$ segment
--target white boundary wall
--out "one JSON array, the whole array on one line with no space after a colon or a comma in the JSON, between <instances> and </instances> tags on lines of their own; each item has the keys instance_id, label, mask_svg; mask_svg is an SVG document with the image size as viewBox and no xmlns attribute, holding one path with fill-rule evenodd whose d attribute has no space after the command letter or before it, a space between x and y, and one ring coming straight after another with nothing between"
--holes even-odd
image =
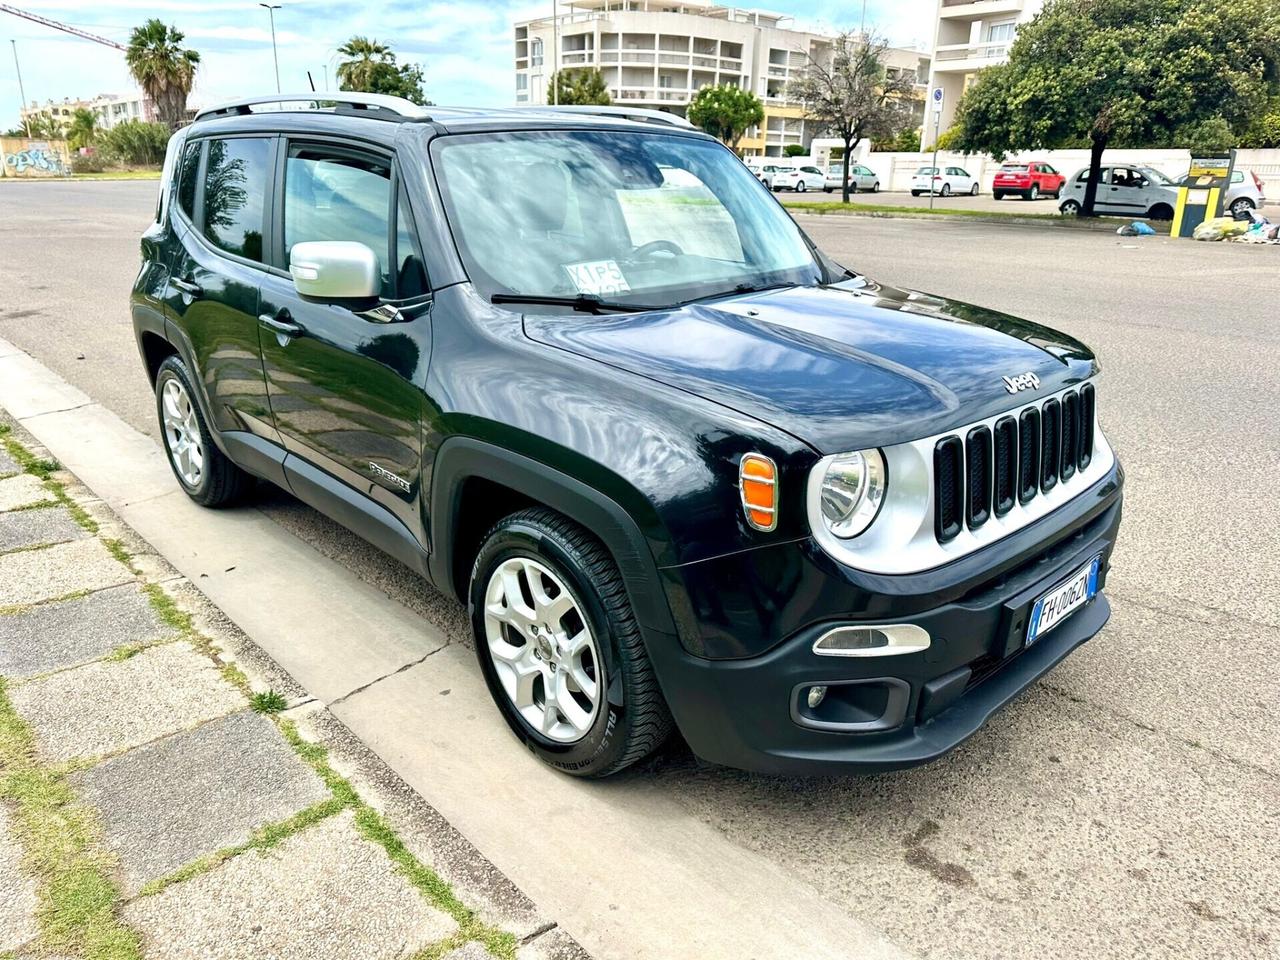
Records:
<instances>
[{"instance_id":1,"label":"white boundary wall","mask_svg":"<svg viewBox=\"0 0 1280 960\"><path fill-rule=\"evenodd\" d=\"M863 141L855 148L854 159L878 173L883 191L907 191L916 168L932 164L933 153L871 152L868 141ZM1188 150L1154 149L1116 149L1104 151L1104 163L1123 163L1152 167L1175 179L1185 174L1189 168L1191 155ZM1087 149L1063 150L1020 151L1010 154L1004 162L1039 160L1047 162L1069 177L1089 164L1090 153ZM1267 191L1272 195L1280 194L1280 149L1238 150L1236 168L1254 171L1264 182L1273 181L1277 186ZM981 192L990 193L994 176L1001 164L986 155L969 155L939 150L937 163L941 166L960 166L979 179ZM831 147L840 143L828 138L814 139L811 149L812 157L794 158L765 158L766 162L787 166L811 163L826 168Z\"/></svg>"}]
</instances>

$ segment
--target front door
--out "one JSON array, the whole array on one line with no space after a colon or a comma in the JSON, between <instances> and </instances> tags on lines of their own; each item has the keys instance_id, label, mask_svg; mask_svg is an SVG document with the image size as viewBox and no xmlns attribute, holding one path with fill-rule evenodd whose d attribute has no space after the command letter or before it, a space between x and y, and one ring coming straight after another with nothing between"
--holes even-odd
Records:
<instances>
[{"instance_id":1,"label":"front door","mask_svg":"<svg viewBox=\"0 0 1280 960\"><path fill-rule=\"evenodd\" d=\"M182 238L171 269L166 302L194 361L193 376L200 376L214 426L219 432L246 431L277 441L267 401L258 333L259 289L265 273L266 194L277 138L256 136L193 140L186 146L179 168L179 214L175 219Z\"/></svg>"},{"instance_id":2,"label":"front door","mask_svg":"<svg viewBox=\"0 0 1280 960\"><path fill-rule=\"evenodd\" d=\"M1149 183L1143 174L1134 169L1126 167L1117 167L1112 170L1110 183L1105 192L1108 212L1140 216L1145 216L1148 207L1146 190ZM1104 190L1099 187L1099 198L1104 197Z\"/></svg>"},{"instance_id":3,"label":"front door","mask_svg":"<svg viewBox=\"0 0 1280 960\"><path fill-rule=\"evenodd\" d=\"M431 345L428 289L403 190L397 189L390 156L319 143L292 140L284 148L283 177L274 255L277 267L263 279L260 307L264 365L274 423L290 453L330 478L380 504L416 534L422 524L419 506L424 386ZM362 242L376 253L381 271L380 311L369 310L373 303L319 302L300 297L285 269L294 243L321 240Z\"/></svg>"}]
</instances>

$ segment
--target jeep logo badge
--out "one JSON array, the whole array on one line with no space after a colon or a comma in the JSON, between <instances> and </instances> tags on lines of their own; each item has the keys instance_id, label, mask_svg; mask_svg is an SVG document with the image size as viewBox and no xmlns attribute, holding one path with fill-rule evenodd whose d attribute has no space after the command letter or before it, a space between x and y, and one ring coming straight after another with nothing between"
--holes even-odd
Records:
<instances>
[{"instance_id":1,"label":"jeep logo badge","mask_svg":"<svg viewBox=\"0 0 1280 960\"><path fill-rule=\"evenodd\" d=\"M1030 389L1038 389L1040 382L1039 378L1032 372L1027 373L1013 377L1006 376L1002 378L1004 384L1007 391L1011 394L1015 394L1023 390Z\"/></svg>"}]
</instances>

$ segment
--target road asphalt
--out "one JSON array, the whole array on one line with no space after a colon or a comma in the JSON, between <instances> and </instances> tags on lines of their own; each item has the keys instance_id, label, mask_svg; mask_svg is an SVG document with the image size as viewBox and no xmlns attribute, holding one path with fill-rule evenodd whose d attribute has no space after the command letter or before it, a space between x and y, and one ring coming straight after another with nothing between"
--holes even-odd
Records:
<instances>
[{"instance_id":1,"label":"road asphalt","mask_svg":"<svg viewBox=\"0 0 1280 960\"><path fill-rule=\"evenodd\" d=\"M753 880L767 864L788 887L812 893L818 922L847 914L914 954L943 958L1275 955L1280 948L1279 750L1272 729L1280 680L1280 540L1275 535L1280 419L1275 416L1280 345L1274 310L1280 299L1280 250L1008 225L801 216L801 223L835 259L881 280L971 301L1037 320L1081 338L1099 353L1101 422L1127 469L1126 516L1108 587L1116 613L1107 629L951 756L917 771L860 779L796 780L757 777L699 764L677 743L612 788L592 793L592 809L601 817L648 798L666 825L710 832L721 842L698 849L740 852ZM155 437L154 410L133 344L126 299L137 265L137 239L154 205L154 183L23 184L0 189L0 238L9 254L0 262L0 333L137 429ZM433 635L460 641L467 630L461 612L393 562L285 495L263 492L256 506L275 522L427 624ZM449 743L416 744L391 718L451 722L437 700L421 704L402 686L409 674L376 686L344 716L408 765L452 762ZM640 864L650 885L689 875L678 857L647 856L615 864L620 875ZM461 829L501 868L507 840L477 819ZM505 735L495 712L465 718L477 736ZM598 956L613 956L608 939L584 943ZM675 890L687 913L699 890ZM562 890L567 903L585 896L571 881Z\"/></svg>"}]
</instances>

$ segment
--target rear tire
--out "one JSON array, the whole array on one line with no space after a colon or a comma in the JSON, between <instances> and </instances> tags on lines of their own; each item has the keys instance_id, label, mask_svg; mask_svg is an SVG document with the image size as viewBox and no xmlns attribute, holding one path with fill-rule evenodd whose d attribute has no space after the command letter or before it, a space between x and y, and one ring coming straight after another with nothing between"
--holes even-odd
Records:
<instances>
[{"instance_id":1,"label":"rear tire","mask_svg":"<svg viewBox=\"0 0 1280 960\"><path fill-rule=\"evenodd\" d=\"M799 180L795 187L795 192L802 193L807 191L807 186L804 180Z\"/></svg>"},{"instance_id":2,"label":"rear tire","mask_svg":"<svg viewBox=\"0 0 1280 960\"><path fill-rule=\"evenodd\" d=\"M662 744L674 725L650 662L620 574L611 555L590 533L558 513L535 507L509 516L493 526L477 555L470 579L470 609L478 659L493 699L513 732L539 759L565 773L584 778L605 778L640 760ZM510 590L520 591L513 603Z\"/></svg>"},{"instance_id":3,"label":"rear tire","mask_svg":"<svg viewBox=\"0 0 1280 960\"><path fill-rule=\"evenodd\" d=\"M974 183L971 188L970 195L975 197L979 195L979 187L977 183Z\"/></svg>"},{"instance_id":4,"label":"rear tire","mask_svg":"<svg viewBox=\"0 0 1280 960\"><path fill-rule=\"evenodd\" d=\"M919 197L920 195L920 191L912 190L910 194L914 197Z\"/></svg>"},{"instance_id":5,"label":"rear tire","mask_svg":"<svg viewBox=\"0 0 1280 960\"><path fill-rule=\"evenodd\" d=\"M997 201L1003 200L1005 196L1004 192L1000 191L993 191L993 199Z\"/></svg>"},{"instance_id":6,"label":"rear tire","mask_svg":"<svg viewBox=\"0 0 1280 960\"><path fill-rule=\"evenodd\" d=\"M1239 197L1230 205L1229 212L1234 216L1242 212L1256 209L1254 202L1250 198L1244 197Z\"/></svg>"},{"instance_id":7,"label":"rear tire","mask_svg":"<svg viewBox=\"0 0 1280 960\"><path fill-rule=\"evenodd\" d=\"M1027 195L1027 200L1034 202L1038 200L1040 196L1038 185L1033 184Z\"/></svg>"},{"instance_id":8,"label":"rear tire","mask_svg":"<svg viewBox=\"0 0 1280 960\"><path fill-rule=\"evenodd\" d=\"M217 508L236 502L254 483L253 478L233 463L214 443L197 401L189 370L180 356L174 354L164 360L157 371L155 390L157 410L166 453L173 473L188 496L202 506Z\"/></svg>"},{"instance_id":9,"label":"rear tire","mask_svg":"<svg viewBox=\"0 0 1280 960\"><path fill-rule=\"evenodd\" d=\"M875 194L880 191L880 185L879 181L875 181L871 189L871 193Z\"/></svg>"},{"instance_id":10,"label":"rear tire","mask_svg":"<svg viewBox=\"0 0 1280 960\"><path fill-rule=\"evenodd\" d=\"M941 189L941 196L945 198L950 196L951 190L949 183L944 183Z\"/></svg>"},{"instance_id":11,"label":"rear tire","mask_svg":"<svg viewBox=\"0 0 1280 960\"><path fill-rule=\"evenodd\" d=\"M1173 219L1174 215L1174 209L1167 204L1155 204L1148 212L1148 219L1160 221L1168 221Z\"/></svg>"}]
</instances>

